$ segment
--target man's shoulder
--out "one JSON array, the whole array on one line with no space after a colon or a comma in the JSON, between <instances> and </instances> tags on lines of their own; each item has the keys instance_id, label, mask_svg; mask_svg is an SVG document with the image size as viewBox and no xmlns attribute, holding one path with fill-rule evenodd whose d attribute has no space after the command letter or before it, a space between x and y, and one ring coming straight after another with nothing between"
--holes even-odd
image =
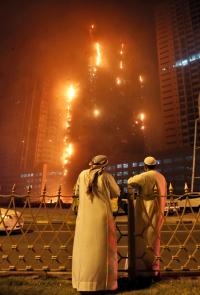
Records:
<instances>
[{"instance_id":1,"label":"man's shoulder","mask_svg":"<svg viewBox=\"0 0 200 295\"><path fill-rule=\"evenodd\" d=\"M128 183L131 183L129 184L134 183L140 183L142 180L142 183L145 177L145 172L142 173L138 174L137 174L129 178Z\"/></svg>"},{"instance_id":2,"label":"man's shoulder","mask_svg":"<svg viewBox=\"0 0 200 295\"><path fill-rule=\"evenodd\" d=\"M133 178L142 177L146 177L144 176L148 175L146 171L141 173L140 173L133 176Z\"/></svg>"},{"instance_id":3,"label":"man's shoulder","mask_svg":"<svg viewBox=\"0 0 200 295\"><path fill-rule=\"evenodd\" d=\"M156 170L150 170L145 173L148 173L149 175L153 175L155 177L159 177L165 179L165 177L160 171Z\"/></svg>"},{"instance_id":4,"label":"man's shoulder","mask_svg":"<svg viewBox=\"0 0 200 295\"><path fill-rule=\"evenodd\" d=\"M113 178L113 175L110 173L104 170L103 169L102 175L101 173L102 177L109 178Z\"/></svg>"},{"instance_id":5,"label":"man's shoulder","mask_svg":"<svg viewBox=\"0 0 200 295\"><path fill-rule=\"evenodd\" d=\"M89 169L84 169L86 170L82 170L79 175L80 176L84 175L89 173Z\"/></svg>"}]
</instances>

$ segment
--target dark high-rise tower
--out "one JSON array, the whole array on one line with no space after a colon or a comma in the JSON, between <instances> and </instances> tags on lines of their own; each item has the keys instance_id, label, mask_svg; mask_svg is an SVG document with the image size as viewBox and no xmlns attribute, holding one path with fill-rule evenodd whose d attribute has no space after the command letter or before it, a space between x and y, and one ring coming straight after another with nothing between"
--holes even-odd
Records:
<instances>
[{"instance_id":1,"label":"dark high-rise tower","mask_svg":"<svg viewBox=\"0 0 200 295\"><path fill-rule=\"evenodd\" d=\"M198 115L198 97L200 89L200 2L193 0L164 0L157 3L155 11L157 44L160 82L160 92L162 108L163 126L163 148L166 149L180 148L193 145L194 129L194 122Z\"/></svg>"},{"instance_id":2,"label":"dark high-rise tower","mask_svg":"<svg viewBox=\"0 0 200 295\"><path fill-rule=\"evenodd\" d=\"M19 174L28 171L42 171L44 165L51 169L62 169L62 165L61 161L63 144L63 127L61 114L56 106L56 99L54 98L51 84L49 80L32 79L29 77L19 77L4 93L5 97L1 101L0 118L1 116L0 129L1 142L0 149L0 186L9 188L12 184L18 182Z\"/></svg>"}]
</instances>

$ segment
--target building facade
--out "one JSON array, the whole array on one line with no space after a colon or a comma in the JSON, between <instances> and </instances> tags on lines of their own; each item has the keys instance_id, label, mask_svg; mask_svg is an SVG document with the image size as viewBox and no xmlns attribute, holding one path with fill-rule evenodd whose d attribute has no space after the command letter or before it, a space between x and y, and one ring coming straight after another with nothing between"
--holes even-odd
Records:
<instances>
[{"instance_id":1,"label":"building facade","mask_svg":"<svg viewBox=\"0 0 200 295\"><path fill-rule=\"evenodd\" d=\"M184 193L184 186L186 182L190 190L191 186L192 166L192 151L188 150L177 154L176 151L173 153L161 153L156 155L157 159L157 170L163 174L166 178L169 189L170 182L174 189L174 193ZM107 170L113 175L121 189L122 195L127 193L127 184L128 178L141 173L144 172L144 164L143 160L136 159L132 162L128 161L114 164L107 167ZM198 155L196 169L196 174L200 175L200 155ZM200 187L199 181L195 181L195 191L199 191Z\"/></svg>"},{"instance_id":2,"label":"building facade","mask_svg":"<svg viewBox=\"0 0 200 295\"><path fill-rule=\"evenodd\" d=\"M193 0L163 0L156 3L155 16L155 21L158 59L160 83L160 93L162 109L163 125L163 149L175 149L193 145L195 119L199 117L198 104L198 99L200 88L200 2Z\"/></svg>"},{"instance_id":3,"label":"building facade","mask_svg":"<svg viewBox=\"0 0 200 295\"><path fill-rule=\"evenodd\" d=\"M1 103L1 117L2 123L0 127L1 142L3 143L0 148L0 185L3 192L11 191L12 184L19 182L19 176L27 171L43 171L45 165L48 171L62 169L62 160L64 129L62 121L62 116L53 96L52 86L49 80L32 80L28 77L19 77L8 91L5 92L7 99L3 99Z\"/></svg>"}]
</instances>

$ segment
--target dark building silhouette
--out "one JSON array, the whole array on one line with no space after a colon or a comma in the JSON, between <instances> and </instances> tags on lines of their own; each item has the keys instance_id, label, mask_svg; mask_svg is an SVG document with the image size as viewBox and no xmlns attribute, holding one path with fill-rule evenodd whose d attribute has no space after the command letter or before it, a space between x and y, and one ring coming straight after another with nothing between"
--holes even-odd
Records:
<instances>
[{"instance_id":1,"label":"dark building silhouette","mask_svg":"<svg viewBox=\"0 0 200 295\"><path fill-rule=\"evenodd\" d=\"M155 12L155 20L157 43L158 63L159 67L160 85L160 93L162 109L163 129L163 149L175 149L193 145L194 131L194 124L195 120L198 116L198 97L200 89L200 2L193 0L166 0L157 2Z\"/></svg>"},{"instance_id":2,"label":"dark building silhouette","mask_svg":"<svg viewBox=\"0 0 200 295\"><path fill-rule=\"evenodd\" d=\"M53 97L50 81L35 79L28 77L19 77L13 82L16 83L6 91L4 91L5 99L1 101L0 115L1 119L0 130L1 137L0 154L0 183L2 191L11 191L11 187L15 182L19 187L20 183L20 175L28 171L31 175L35 171L43 171L45 166L47 170L51 169L62 169L62 162L61 162L63 143L63 134L64 134L61 115ZM23 182L22 192L27 185L35 186L36 184ZM41 186L42 179L37 183L37 187Z\"/></svg>"}]
</instances>

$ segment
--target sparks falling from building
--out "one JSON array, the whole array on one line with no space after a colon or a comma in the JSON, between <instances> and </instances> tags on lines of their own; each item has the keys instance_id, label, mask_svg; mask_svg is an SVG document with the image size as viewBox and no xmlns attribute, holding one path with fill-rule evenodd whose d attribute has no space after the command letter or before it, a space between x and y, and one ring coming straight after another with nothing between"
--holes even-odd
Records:
<instances>
[{"instance_id":1,"label":"sparks falling from building","mask_svg":"<svg viewBox=\"0 0 200 295\"><path fill-rule=\"evenodd\" d=\"M89 96L91 107L91 114L94 118L98 118L100 114L100 111L97 105L97 101L96 84L98 75L99 67L101 66L102 62L102 47L100 43L96 40L95 35L96 28L95 24L91 24L89 29L91 45L91 51L89 57L89 63L88 67L89 73L88 71L89 85Z\"/></svg>"},{"instance_id":2,"label":"sparks falling from building","mask_svg":"<svg viewBox=\"0 0 200 295\"><path fill-rule=\"evenodd\" d=\"M139 75L139 80L141 89L144 85L144 79L142 75Z\"/></svg>"},{"instance_id":3,"label":"sparks falling from building","mask_svg":"<svg viewBox=\"0 0 200 295\"><path fill-rule=\"evenodd\" d=\"M119 70L119 75L116 79L116 83L119 87L122 83L123 79L122 77L123 75L122 71L124 70L124 43L121 43L119 54L119 67L118 72Z\"/></svg>"},{"instance_id":4,"label":"sparks falling from building","mask_svg":"<svg viewBox=\"0 0 200 295\"><path fill-rule=\"evenodd\" d=\"M141 124L141 125L140 129L143 130L145 129L144 121L145 119L145 114L144 113L140 113L139 116Z\"/></svg>"}]
</instances>

